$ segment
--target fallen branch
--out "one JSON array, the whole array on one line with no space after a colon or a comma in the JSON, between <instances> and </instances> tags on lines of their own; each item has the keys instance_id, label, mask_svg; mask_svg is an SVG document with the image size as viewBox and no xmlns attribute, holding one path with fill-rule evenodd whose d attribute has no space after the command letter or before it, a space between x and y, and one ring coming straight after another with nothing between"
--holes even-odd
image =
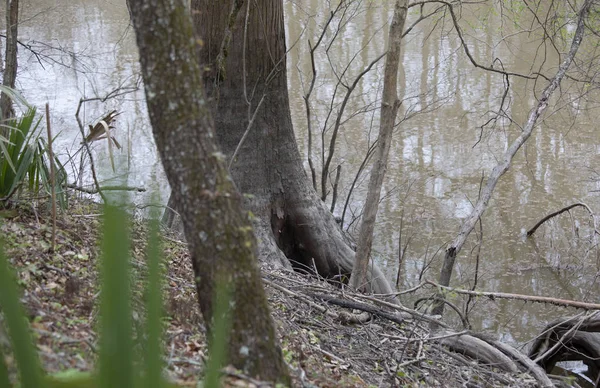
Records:
<instances>
[{"instance_id":1,"label":"fallen branch","mask_svg":"<svg viewBox=\"0 0 600 388\"><path fill-rule=\"evenodd\" d=\"M539 303L547 303L559 306L570 307L587 310L600 310L600 304L582 302L555 298L552 297L536 296L498 292L473 291L443 286L430 280L426 280L426 283L436 287L437 288L444 291L467 295L486 297L492 300L496 298L505 299L520 300Z\"/></svg>"},{"instance_id":2,"label":"fallen branch","mask_svg":"<svg viewBox=\"0 0 600 388\"><path fill-rule=\"evenodd\" d=\"M597 232L595 218L594 214L588 205L584 203L580 202L579 203L575 203L565 207L555 212L549 214L543 218L534 226L527 232L527 236L529 237L544 223L554 217L570 210L576 207L584 207L589 213L592 219L595 234Z\"/></svg>"},{"instance_id":3,"label":"fallen branch","mask_svg":"<svg viewBox=\"0 0 600 388\"><path fill-rule=\"evenodd\" d=\"M530 358L513 347L496 340L490 340L476 333L472 333L470 334L488 343L496 348L513 360L518 361L519 364L523 366L524 370L533 376L538 382L539 386L545 388L554 387L554 385L542 367L533 362Z\"/></svg>"},{"instance_id":4,"label":"fallen branch","mask_svg":"<svg viewBox=\"0 0 600 388\"><path fill-rule=\"evenodd\" d=\"M451 351L459 353L481 362L485 364L492 365L508 372L514 373L518 372L518 368L514 361L493 345L476 337L469 335L463 335L459 336L450 337L439 340L439 343L449 348Z\"/></svg>"},{"instance_id":5,"label":"fallen branch","mask_svg":"<svg viewBox=\"0 0 600 388\"><path fill-rule=\"evenodd\" d=\"M120 186L105 186L94 188L87 188L73 184L66 184L65 187L82 192L89 194L96 194L100 193L104 191L127 191L146 192L146 188L142 187Z\"/></svg>"},{"instance_id":6,"label":"fallen branch","mask_svg":"<svg viewBox=\"0 0 600 388\"><path fill-rule=\"evenodd\" d=\"M542 368L548 372L552 371L557 362L566 361L582 361L588 368L588 372L593 380L598 381L600 377L600 312L596 311L590 315L579 314L573 317L562 318L548 324L536 339L529 352L529 357Z\"/></svg>"},{"instance_id":7,"label":"fallen branch","mask_svg":"<svg viewBox=\"0 0 600 388\"><path fill-rule=\"evenodd\" d=\"M396 314L382 310L367 304L351 301L333 297L329 295L320 294L312 293L306 293L311 297L319 299L331 304L346 308L359 310L364 311L369 313L399 324L402 324L405 320L404 318Z\"/></svg>"}]
</instances>

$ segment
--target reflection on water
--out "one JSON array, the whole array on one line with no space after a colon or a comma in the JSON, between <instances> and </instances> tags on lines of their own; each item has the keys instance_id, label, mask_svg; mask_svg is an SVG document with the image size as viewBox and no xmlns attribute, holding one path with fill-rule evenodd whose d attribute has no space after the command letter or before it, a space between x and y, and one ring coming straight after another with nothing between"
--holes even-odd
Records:
<instances>
[{"instance_id":1,"label":"reflection on water","mask_svg":"<svg viewBox=\"0 0 600 388\"><path fill-rule=\"evenodd\" d=\"M480 185L520 129L504 119L481 128L499 107L504 85L503 78L472 68L449 29L431 22L420 23L404 41L403 66L399 87L404 97L402 116L411 118L400 122L393 142L376 233L374 255L395 282L400 240L405 251L400 280L402 288L417 285L422 277L436 279L445 244L452 239L477 198ZM596 277L600 264L593 242L588 214L580 208L541 228L533 239L525 239L522 233L549 212L576 201L584 201L593 209L600 209L598 197L591 192L600 188L590 178L599 160L600 135L589 119L598 115L589 101L565 99L536 129L524 150L519 152L511 169L501 180L482 222L482 234L474 232L457 263L453 285L472 287L476 262L479 257L478 289L596 301L599 295ZM30 101L38 106L50 101L53 128L62 130L57 146L65 156L76 152L81 141L74 116L80 98L102 97L119 88L130 92L102 101L85 103L86 124L113 108L123 112L118 121L118 139L125 149L117 156L116 171L112 171L104 143L95 146L95 153L102 180L159 190L165 199L168 189L154 147L139 83L136 51L124 1L66 0L23 1L20 40L33 42L37 55L20 47L18 86ZM316 52L318 79L311 101L317 150L323 140L328 143L334 118L326 118L331 105L337 111L346 89L336 82L339 76L347 85L384 50L390 9L379 3L357 2L329 50L320 49ZM340 129L340 139L331 168L342 165L341 190L335 213L341 215L344 201L367 150L376 138L383 60L361 79L349 100ZM307 40L315 37L328 16L319 0L286 1L288 41L295 44L288 63L292 113L302 154L306 155L306 113L303 99L311 74ZM476 58L486 64L496 56L515 71L528 73L537 60L530 57L538 46L522 33L508 39L507 27L484 7L462 15L468 27L468 45ZM489 301L477 300L472 321L477 328L499 333L505 341L525 341L549 320L572 312L554 307L503 300ZM542 86L514 79L508 97L507 113L520 125L535 100L531 90ZM350 200L344 222L351 232L355 230L366 190L364 173ZM548 74L558 59L549 51L546 58ZM316 151L315 165L322 165L323 153ZM334 35L333 29L325 35L326 48ZM574 93L576 88L564 84L563 89ZM485 15L485 29L477 23ZM454 302L461 306L465 301L458 298ZM148 198L136 197L142 203Z\"/></svg>"}]
</instances>

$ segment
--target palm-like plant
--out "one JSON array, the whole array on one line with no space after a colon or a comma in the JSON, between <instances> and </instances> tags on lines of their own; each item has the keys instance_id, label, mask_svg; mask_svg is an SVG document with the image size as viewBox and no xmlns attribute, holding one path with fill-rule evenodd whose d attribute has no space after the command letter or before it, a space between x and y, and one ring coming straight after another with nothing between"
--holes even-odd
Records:
<instances>
[{"instance_id":1,"label":"palm-like plant","mask_svg":"<svg viewBox=\"0 0 600 388\"><path fill-rule=\"evenodd\" d=\"M57 157L50 161L47 155L47 143L38 130L42 117L36 117L36 109L28 104L18 93L4 86L0 86L0 92L11 94L11 99L23 108L24 113L19 117L11 118L0 121L0 204L9 199L22 188L27 188L30 192L37 193L43 187L49 192L53 186L62 207L66 206L66 198L61 187L66 181L66 172ZM53 182L51 183L49 163L54 163L57 173Z\"/></svg>"}]
</instances>

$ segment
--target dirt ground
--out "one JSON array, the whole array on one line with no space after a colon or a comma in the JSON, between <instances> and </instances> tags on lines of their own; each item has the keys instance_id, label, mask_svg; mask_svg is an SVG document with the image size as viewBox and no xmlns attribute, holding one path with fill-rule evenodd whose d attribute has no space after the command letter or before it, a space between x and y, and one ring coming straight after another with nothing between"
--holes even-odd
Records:
<instances>
[{"instance_id":1,"label":"dirt ground","mask_svg":"<svg viewBox=\"0 0 600 388\"><path fill-rule=\"evenodd\" d=\"M451 387L536 386L536 381L526 373L507 373L451 352L429 339L428 323L415 319L366 298L346 292L343 288L317 278L279 270L262 269L273 318L277 326L284 358L288 364L296 387ZM30 203L0 212L3 217L0 228L8 258L18 272L18 277L24 293L23 298L44 367L49 373L74 369L86 371L93 369L97 351L96 327L99 295L97 264L101 219L101 208L92 202L72 201L71 207L59 215L55 252L50 254L51 224L45 204L33 208ZM202 375L207 353L203 320L197 305L192 270L185 243L165 232L163 243L168 270L165 294L165 360L169 379L184 386L195 386ZM142 287L145 270L145 225L138 221L132 221L132 274L134 281L134 324L142 325ZM267 386L226 367L226 386ZM8 341L0 326L0 346L8 347ZM376 314L364 312L369 309L378 310ZM9 368L13 361L9 354L7 361Z\"/></svg>"}]
</instances>

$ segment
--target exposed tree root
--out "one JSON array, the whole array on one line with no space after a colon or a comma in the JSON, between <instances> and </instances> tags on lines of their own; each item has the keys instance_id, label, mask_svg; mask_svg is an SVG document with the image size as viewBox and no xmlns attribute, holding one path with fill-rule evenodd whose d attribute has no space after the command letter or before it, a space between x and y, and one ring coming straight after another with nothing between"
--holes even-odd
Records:
<instances>
[{"instance_id":1,"label":"exposed tree root","mask_svg":"<svg viewBox=\"0 0 600 388\"><path fill-rule=\"evenodd\" d=\"M597 387L600 382L600 310L590 314L558 319L548 324L536 340L531 348L529 355L534 360L545 370L550 373L558 361L581 361L588 366L588 376L593 379Z\"/></svg>"}]
</instances>

